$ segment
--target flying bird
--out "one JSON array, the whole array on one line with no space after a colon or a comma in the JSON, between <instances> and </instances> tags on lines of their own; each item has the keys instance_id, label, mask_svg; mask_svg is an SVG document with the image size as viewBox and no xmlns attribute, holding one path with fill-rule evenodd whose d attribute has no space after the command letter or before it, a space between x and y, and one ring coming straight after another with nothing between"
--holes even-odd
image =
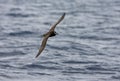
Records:
<instances>
[{"instance_id":1,"label":"flying bird","mask_svg":"<svg viewBox=\"0 0 120 81\"><path fill-rule=\"evenodd\" d=\"M60 18L51 28L47 33L42 36L44 36L40 49L39 47L39 51L37 55L36 54L36 58L39 56L44 49L46 45L47 41L49 37L52 37L56 35L55 28L64 18L65 17L65 13L63 13L63 14Z\"/></svg>"}]
</instances>

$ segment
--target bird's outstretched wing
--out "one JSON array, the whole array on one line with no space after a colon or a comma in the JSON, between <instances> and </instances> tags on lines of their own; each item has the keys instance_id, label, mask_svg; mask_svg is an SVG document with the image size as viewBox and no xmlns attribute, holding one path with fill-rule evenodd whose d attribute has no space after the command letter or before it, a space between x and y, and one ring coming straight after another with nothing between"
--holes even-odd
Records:
<instances>
[{"instance_id":1,"label":"bird's outstretched wing","mask_svg":"<svg viewBox=\"0 0 120 81\"><path fill-rule=\"evenodd\" d=\"M37 55L36 54L36 58L39 56L44 49L46 45L47 41L51 34L51 32L54 32L54 30L57 24L58 24L64 19L65 15L65 12L61 17L52 27L49 31L50 32L46 33L44 38L42 42L42 44Z\"/></svg>"},{"instance_id":2,"label":"bird's outstretched wing","mask_svg":"<svg viewBox=\"0 0 120 81\"><path fill-rule=\"evenodd\" d=\"M37 58L41 53L44 49L45 47L50 34L49 34L45 36L43 40L40 48L39 47L39 51L35 58Z\"/></svg>"},{"instance_id":3,"label":"bird's outstretched wing","mask_svg":"<svg viewBox=\"0 0 120 81\"><path fill-rule=\"evenodd\" d=\"M65 15L65 13L63 13L63 14L58 21L54 24L50 30L50 31L54 31L55 27L64 19Z\"/></svg>"}]
</instances>

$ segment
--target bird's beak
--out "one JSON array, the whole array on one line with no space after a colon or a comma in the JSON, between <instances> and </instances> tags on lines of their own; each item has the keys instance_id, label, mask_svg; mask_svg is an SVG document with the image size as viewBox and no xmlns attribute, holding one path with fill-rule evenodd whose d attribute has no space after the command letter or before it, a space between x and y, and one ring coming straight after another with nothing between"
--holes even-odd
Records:
<instances>
[{"instance_id":1,"label":"bird's beak","mask_svg":"<svg viewBox=\"0 0 120 81\"><path fill-rule=\"evenodd\" d=\"M57 34L59 33L55 32L56 35L59 35Z\"/></svg>"}]
</instances>

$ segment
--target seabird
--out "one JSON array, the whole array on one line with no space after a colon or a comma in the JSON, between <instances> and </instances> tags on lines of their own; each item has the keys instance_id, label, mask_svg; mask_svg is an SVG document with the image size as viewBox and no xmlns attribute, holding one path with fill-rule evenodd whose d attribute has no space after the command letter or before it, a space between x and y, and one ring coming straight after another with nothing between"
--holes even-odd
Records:
<instances>
[{"instance_id":1,"label":"seabird","mask_svg":"<svg viewBox=\"0 0 120 81\"><path fill-rule=\"evenodd\" d=\"M44 49L46 45L47 41L49 37L52 37L56 35L56 32L54 31L56 26L64 19L65 15L65 13L63 13L63 14L57 22L53 25L49 31L50 32L48 32L42 36L44 36L40 49L39 47L39 51L37 55L36 54L36 58L39 56Z\"/></svg>"}]
</instances>

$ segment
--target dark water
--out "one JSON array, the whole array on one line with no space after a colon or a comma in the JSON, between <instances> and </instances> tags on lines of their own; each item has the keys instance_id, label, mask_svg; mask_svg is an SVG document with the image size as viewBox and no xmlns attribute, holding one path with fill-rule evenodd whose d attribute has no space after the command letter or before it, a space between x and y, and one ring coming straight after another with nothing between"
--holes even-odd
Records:
<instances>
[{"instance_id":1,"label":"dark water","mask_svg":"<svg viewBox=\"0 0 120 81\"><path fill-rule=\"evenodd\" d=\"M120 0L0 0L0 81L120 81ZM49 30L51 25L59 19L63 12L66 12L66 16L64 20L57 26L56 30L59 34L54 37L49 39L46 48L42 53L40 57L36 59L34 58L37 53L41 43L42 39L41 35Z\"/></svg>"}]
</instances>

